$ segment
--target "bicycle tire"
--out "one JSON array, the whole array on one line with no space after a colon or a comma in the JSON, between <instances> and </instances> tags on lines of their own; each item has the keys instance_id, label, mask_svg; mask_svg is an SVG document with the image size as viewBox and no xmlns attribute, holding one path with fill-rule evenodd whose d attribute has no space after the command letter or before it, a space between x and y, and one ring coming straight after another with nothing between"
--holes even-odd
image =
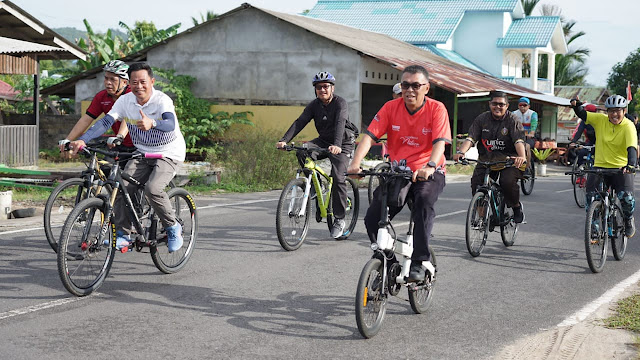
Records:
<instances>
[{"instance_id":1,"label":"bicycle tire","mask_svg":"<svg viewBox=\"0 0 640 360\"><path fill-rule=\"evenodd\" d=\"M524 195L529 195L532 193L535 181L535 162L531 160L530 167L530 176L528 179L522 178L520 182L521 188L522 191Z\"/></svg>"},{"instance_id":2,"label":"bicycle tire","mask_svg":"<svg viewBox=\"0 0 640 360\"><path fill-rule=\"evenodd\" d=\"M626 251L628 239L625 235L624 220L620 200L616 198L613 213L611 216L612 221L613 235L611 240L612 250L614 257L617 261L621 261L624 258Z\"/></svg>"},{"instance_id":3,"label":"bicycle tire","mask_svg":"<svg viewBox=\"0 0 640 360\"><path fill-rule=\"evenodd\" d=\"M410 304L413 311L417 314L421 314L425 312L430 306L432 302L433 291L433 287L435 283L435 276L430 278L429 278L428 274L424 284L418 284L417 289L408 288L408 295ZM428 251L429 250L431 258L431 262L436 270L437 274L437 263L435 253L429 245Z\"/></svg>"},{"instance_id":4,"label":"bicycle tire","mask_svg":"<svg viewBox=\"0 0 640 360\"><path fill-rule=\"evenodd\" d=\"M342 236L341 236L335 240L343 240L348 238L352 234L357 223L359 212L359 191L356 183L352 178L347 178L345 182L347 186L347 206L345 210L345 218L344 218L346 226ZM330 199L328 208L327 221L329 231L331 231L333 224L333 213L332 209L334 200Z\"/></svg>"},{"instance_id":5,"label":"bicycle tire","mask_svg":"<svg viewBox=\"0 0 640 360\"><path fill-rule=\"evenodd\" d=\"M583 172L583 174L579 176L572 174L572 176L576 178L573 182L573 187L574 199L576 203L579 208L584 208L586 205L586 176ZM578 170L584 169L584 165L579 165Z\"/></svg>"},{"instance_id":6,"label":"bicycle tire","mask_svg":"<svg viewBox=\"0 0 640 360\"><path fill-rule=\"evenodd\" d=\"M465 238L468 251L474 258L480 255L486 243L486 240L488 236L489 216L490 209L486 194L482 192L476 192L471 201L467 213L465 232ZM484 210L484 216L479 215L477 209L482 207Z\"/></svg>"},{"instance_id":7,"label":"bicycle tire","mask_svg":"<svg viewBox=\"0 0 640 360\"><path fill-rule=\"evenodd\" d=\"M367 262L360 275L356 291L355 308L356 321L359 332L365 338L370 338L376 335L380 330L386 311L386 303L387 299L385 293L386 284L383 284L383 264L381 260L376 258L372 258Z\"/></svg>"},{"instance_id":8,"label":"bicycle tire","mask_svg":"<svg viewBox=\"0 0 640 360\"><path fill-rule=\"evenodd\" d=\"M372 201L374 193L380 184L380 178L377 176L370 176L368 184L368 201L370 205ZM373 171L377 172L390 171L391 167L389 162L384 162L379 164L374 167Z\"/></svg>"},{"instance_id":9,"label":"bicycle tire","mask_svg":"<svg viewBox=\"0 0 640 360\"><path fill-rule=\"evenodd\" d=\"M116 249L115 225L110 221L106 233L106 238L100 238L100 231L104 224L105 219L104 214L106 207L105 201L101 198L89 198L82 201L75 206L65 222L60 239L57 257L58 273L65 288L74 295L79 296L89 295L100 287L108 275L112 264Z\"/></svg>"},{"instance_id":10,"label":"bicycle tire","mask_svg":"<svg viewBox=\"0 0 640 360\"><path fill-rule=\"evenodd\" d=\"M154 264L160 271L166 274L174 273L182 269L187 263L194 251L197 238L198 228L198 224L197 209L193 198L188 191L182 188L175 187L170 189L167 193L172 207L172 211L177 221L182 226L183 246L176 251L169 253L167 245L168 244L166 232L155 213L152 221L156 221L157 227L156 242L150 246L150 254Z\"/></svg>"},{"instance_id":11,"label":"bicycle tire","mask_svg":"<svg viewBox=\"0 0 640 360\"><path fill-rule=\"evenodd\" d=\"M513 219L513 209L506 206L503 198L500 205L500 228L501 236L503 243L507 248L513 245L517 235L519 224L515 223Z\"/></svg>"},{"instance_id":12,"label":"bicycle tire","mask_svg":"<svg viewBox=\"0 0 640 360\"><path fill-rule=\"evenodd\" d=\"M607 256L607 238L608 236L605 215L604 203L600 200L594 200L591 204L588 211L585 226L585 249L588 265L592 272L597 273L602 272Z\"/></svg>"},{"instance_id":13,"label":"bicycle tire","mask_svg":"<svg viewBox=\"0 0 640 360\"><path fill-rule=\"evenodd\" d=\"M576 172L579 168L578 161L579 163L579 157L577 154L572 164L572 168L571 181L573 186L576 182L577 177Z\"/></svg>"},{"instance_id":14,"label":"bicycle tire","mask_svg":"<svg viewBox=\"0 0 640 360\"><path fill-rule=\"evenodd\" d=\"M305 186L305 180L301 178L293 179L284 187L279 199L276 215L276 227L278 239L284 250L291 251L297 250L302 244L308 231L311 212L311 200L307 201L306 208L302 216L298 215L304 198ZM294 189L296 190L295 195L292 194ZM292 211L288 211L291 204Z\"/></svg>"}]
</instances>

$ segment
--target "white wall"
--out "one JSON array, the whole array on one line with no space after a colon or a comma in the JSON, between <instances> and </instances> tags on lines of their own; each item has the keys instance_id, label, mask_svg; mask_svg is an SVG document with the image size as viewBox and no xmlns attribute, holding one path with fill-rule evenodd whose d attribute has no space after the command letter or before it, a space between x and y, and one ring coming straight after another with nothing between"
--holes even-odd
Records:
<instances>
[{"instance_id":1,"label":"white wall","mask_svg":"<svg viewBox=\"0 0 640 360\"><path fill-rule=\"evenodd\" d=\"M503 13L471 12L466 12L454 34L453 39L453 50L498 78L502 75L503 50L496 46L497 39L503 37L505 29L504 26L505 17Z\"/></svg>"}]
</instances>

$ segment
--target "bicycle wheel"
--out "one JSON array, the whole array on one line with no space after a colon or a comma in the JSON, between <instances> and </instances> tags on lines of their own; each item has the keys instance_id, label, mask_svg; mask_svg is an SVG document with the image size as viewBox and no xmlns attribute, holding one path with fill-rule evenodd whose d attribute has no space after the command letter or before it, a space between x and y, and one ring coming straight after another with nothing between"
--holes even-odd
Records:
<instances>
[{"instance_id":1,"label":"bicycle wheel","mask_svg":"<svg viewBox=\"0 0 640 360\"><path fill-rule=\"evenodd\" d=\"M115 225L105 218L106 206L102 198L90 198L81 201L70 213L63 227L60 239L57 258L58 272L64 286L69 292L77 296L83 296L88 295L99 288L107 276L111 266L115 252L116 241L115 232ZM100 236L101 229L106 226L104 238ZM105 220L110 222L105 224Z\"/></svg>"},{"instance_id":2,"label":"bicycle wheel","mask_svg":"<svg viewBox=\"0 0 640 360\"><path fill-rule=\"evenodd\" d=\"M368 261L363 269L359 278L356 294L355 308L356 312L356 321L358 329L361 335L366 338L370 338L376 335L380 330L386 311L386 296L384 290L387 284L383 284L383 262L375 257Z\"/></svg>"},{"instance_id":3,"label":"bicycle wheel","mask_svg":"<svg viewBox=\"0 0 640 360\"><path fill-rule=\"evenodd\" d=\"M579 169L579 165L578 164L579 160L579 156L576 155L572 165L572 169L571 180L572 184L575 184L577 179L577 177L576 173Z\"/></svg>"},{"instance_id":4,"label":"bicycle wheel","mask_svg":"<svg viewBox=\"0 0 640 360\"><path fill-rule=\"evenodd\" d=\"M612 250L615 259L619 261L623 259L625 255L626 251L628 238L625 236L624 223L624 219L621 205L620 200L616 198L613 213L611 216L612 225L613 232L611 240Z\"/></svg>"},{"instance_id":5,"label":"bicycle wheel","mask_svg":"<svg viewBox=\"0 0 640 360\"><path fill-rule=\"evenodd\" d=\"M305 180L301 178L291 180L286 186L281 193L276 214L276 227L278 239L282 247L288 251L293 251L299 248L302 244L306 236L309 226L309 222L311 214L311 200L308 201L302 214L300 214L305 194Z\"/></svg>"},{"instance_id":6,"label":"bicycle wheel","mask_svg":"<svg viewBox=\"0 0 640 360\"><path fill-rule=\"evenodd\" d=\"M150 247L150 251L151 257L156 267L162 272L167 274L177 272L186 265L194 250L197 238L198 222L196 206L192 196L185 189L179 188L172 188L167 192L171 205L171 212L175 217L177 222L182 225L183 246L176 251L169 253L167 245L167 235L156 214L153 221L157 220L156 243Z\"/></svg>"},{"instance_id":7,"label":"bicycle wheel","mask_svg":"<svg viewBox=\"0 0 640 360\"><path fill-rule=\"evenodd\" d=\"M534 186L535 178L535 161L530 161L532 162L528 165L530 166L530 170L528 178L522 178L520 182L521 188L522 191L524 195L530 195L532 192Z\"/></svg>"},{"instance_id":8,"label":"bicycle wheel","mask_svg":"<svg viewBox=\"0 0 640 360\"><path fill-rule=\"evenodd\" d=\"M427 276L424 283L418 284L415 288L409 287L408 292L409 301L412 309L416 314L421 314L425 312L429 307L431 305L433 293L433 286L435 283L435 276L431 277ZM437 263L435 253L431 247L429 247L429 251L431 256L431 261L435 268L437 273Z\"/></svg>"},{"instance_id":9,"label":"bicycle wheel","mask_svg":"<svg viewBox=\"0 0 640 360\"><path fill-rule=\"evenodd\" d=\"M571 175L575 178L573 182L573 188L574 198L576 203L579 208L584 208L586 203L586 174L582 173L578 175ZM584 165L579 165L577 172L584 169Z\"/></svg>"},{"instance_id":10,"label":"bicycle wheel","mask_svg":"<svg viewBox=\"0 0 640 360\"><path fill-rule=\"evenodd\" d=\"M465 233L466 244L469 252L473 257L479 256L485 245L488 234L489 219L490 215L489 202L486 194L482 192L476 192L471 201L467 213Z\"/></svg>"},{"instance_id":11,"label":"bicycle wheel","mask_svg":"<svg viewBox=\"0 0 640 360\"><path fill-rule=\"evenodd\" d=\"M356 182L350 178L346 178L347 192L347 205L345 211L345 216L344 220L346 225L342 236L341 236L335 240L343 240L348 238L352 233L357 223L359 208L359 191ZM333 202L330 198L329 203L327 219L328 228L331 231L333 224L333 210L332 212Z\"/></svg>"},{"instance_id":12,"label":"bicycle wheel","mask_svg":"<svg viewBox=\"0 0 640 360\"><path fill-rule=\"evenodd\" d=\"M504 245L508 247L513 245L515 240L517 236L518 228L518 224L513 219L513 209L506 206L503 198L500 207L500 227L501 237Z\"/></svg>"},{"instance_id":13,"label":"bicycle wheel","mask_svg":"<svg viewBox=\"0 0 640 360\"><path fill-rule=\"evenodd\" d=\"M592 272L596 273L601 272L606 261L607 251L607 235L608 237L605 215L605 209L602 200L596 200L591 203L588 211L585 226L585 248L588 265Z\"/></svg>"},{"instance_id":14,"label":"bicycle wheel","mask_svg":"<svg viewBox=\"0 0 640 360\"><path fill-rule=\"evenodd\" d=\"M374 192L380 184L380 178L377 176L370 176L369 178L368 189L368 197L369 205L372 201ZM384 162L379 164L374 167L373 171L378 172L385 172L390 171L390 165L388 162Z\"/></svg>"}]
</instances>

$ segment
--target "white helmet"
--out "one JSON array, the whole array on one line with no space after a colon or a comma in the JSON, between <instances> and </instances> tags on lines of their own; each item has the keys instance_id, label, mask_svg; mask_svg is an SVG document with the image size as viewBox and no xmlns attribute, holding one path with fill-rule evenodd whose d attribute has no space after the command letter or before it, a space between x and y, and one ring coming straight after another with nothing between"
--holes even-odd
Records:
<instances>
[{"instance_id":1,"label":"white helmet","mask_svg":"<svg viewBox=\"0 0 640 360\"><path fill-rule=\"evenodd\" d=\"M608 97L605 102L605 106L607 109L612 108L626 108L628 104L628 101L623 97L619 95L613 95L609 97Z\"/></svg>"},{"instance_id":2,"label":"white helmet","mask_svg":"<svg viewBox=\"0 0 640 360\"><path fill-rule=\"evenodd\" d=\"M104 66L103 70L106 72L110 72L115 74L121 78L126 79L124 80L129 80L128 69L129 71L129 65L128 65L122 61L118 60L111 60Z\"/></svg>"}]
</instances>

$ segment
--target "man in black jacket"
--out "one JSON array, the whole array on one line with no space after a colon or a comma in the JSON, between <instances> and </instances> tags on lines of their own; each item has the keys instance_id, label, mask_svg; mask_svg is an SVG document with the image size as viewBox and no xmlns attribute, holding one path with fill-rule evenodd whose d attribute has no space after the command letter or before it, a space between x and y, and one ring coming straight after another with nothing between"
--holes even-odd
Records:
<instances>
[{"instance_id":1,"label":"man in black jacket","mask_svg":"<svg viewBox=\"0 0 640 360\"><path fill-rule=\"evenodd\" d=\"M358 134L358 129L348 120L348 106L345 99L334 94L335 77L329 73L323 71L315 75L312 81L317 97L309 103L302 113L276 145L277 148L282 148L298 134L313 119L319 136L307 143L310 148L328 148L330 153L327 157L313 152L312 157L315 161L328 157L332 163L331 175L335 181L332 189L333 213L335 219L331 234L332 238L339 238L344 234L345 223L344 219L347 202L347 186L345 180L345 173L355 146L355 140ZM302 165L305 159L299 159Z\"/></svg>"}]
</instances>

